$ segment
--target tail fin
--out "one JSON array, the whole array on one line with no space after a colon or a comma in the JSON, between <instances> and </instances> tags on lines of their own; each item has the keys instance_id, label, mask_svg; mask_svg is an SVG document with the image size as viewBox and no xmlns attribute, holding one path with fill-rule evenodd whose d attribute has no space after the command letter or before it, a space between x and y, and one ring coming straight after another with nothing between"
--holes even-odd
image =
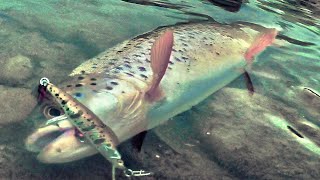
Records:
<instances>
[{"instance_id":1,"label":"tail fin","mask_svg":"<svg viewBox=\"0 0 320 180\"><path fill-rule=\"evenodd\" d=\"M249 65L249 67L252 63L255 55L259 54L261 52L267 47L271 45L274 41L278 33L278 31L277 30L273 28L268 30L264 33L257 37L256 39L251 46L246 52L244 56L246 60Z\"/></svg>"}]
</instances>

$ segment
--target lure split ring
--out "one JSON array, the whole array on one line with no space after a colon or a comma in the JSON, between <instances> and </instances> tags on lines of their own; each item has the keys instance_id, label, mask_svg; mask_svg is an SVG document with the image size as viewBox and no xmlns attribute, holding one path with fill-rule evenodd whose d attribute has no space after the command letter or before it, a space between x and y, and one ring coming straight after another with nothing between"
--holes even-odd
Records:
<instances>
[{"instance_id":1,"label":"lure split ring","mask_svg":"<svg viewBox=\"0 0 320 180\"><path fill-rule=\"evenodd\" d=\"M44 77L42 78L41 78L39 83L41 84L39 85L46 86L50 83L50 82L48 78Z\"/></svg>"}]
</instances>

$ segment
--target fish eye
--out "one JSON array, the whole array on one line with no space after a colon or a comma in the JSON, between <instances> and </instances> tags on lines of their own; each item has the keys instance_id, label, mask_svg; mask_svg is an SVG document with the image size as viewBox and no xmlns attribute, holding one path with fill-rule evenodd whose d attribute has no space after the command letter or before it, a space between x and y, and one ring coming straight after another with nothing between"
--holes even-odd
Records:
<instances>
[{"instance_id":1,"label":"fish eye","mask_svg":"<svg viewBox=\"0 0 320 180\"><path fill-rule=\"evenodd\" d=\"M47 106L43 109L43 113L46 118L51 119L51 118L59 116L63 114L63 113L62 109L58 108L54 106Z\"/></svg>"},{"instance_id":2,"label":"fish eye","mask_svg":"<svg viewBox=\"0 0 320 180\"><path fill-rule=\"evenodd\" d=\"M56 116L60 116L61 114L60 110L59 110L55 108L50 108L48 114L49 112L49 115L56 117Z\"/></svg>"}]
</instances>

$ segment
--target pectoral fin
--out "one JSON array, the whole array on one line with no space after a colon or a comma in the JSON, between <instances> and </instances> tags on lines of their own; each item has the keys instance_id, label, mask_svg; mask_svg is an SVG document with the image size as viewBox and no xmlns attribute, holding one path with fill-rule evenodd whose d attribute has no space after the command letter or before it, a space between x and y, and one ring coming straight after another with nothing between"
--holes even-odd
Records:
<instances>
[{"instance_id":1,"label":"pectoral fin","mask_svg":"<svg viewBox=\"0 0 320 180\"><path fill-rule=\"evenodd\" d=\"M158 100L161 96L161 92L159 88L159 86L160 82L164 75L168 66L172 50L173 44L173 32L171 31L166 31L160 38L156 40L151 49L151 66L153 73L153 78L149 89L146 93L146 98L151 101Z\"/></svg>"}]
</instances>

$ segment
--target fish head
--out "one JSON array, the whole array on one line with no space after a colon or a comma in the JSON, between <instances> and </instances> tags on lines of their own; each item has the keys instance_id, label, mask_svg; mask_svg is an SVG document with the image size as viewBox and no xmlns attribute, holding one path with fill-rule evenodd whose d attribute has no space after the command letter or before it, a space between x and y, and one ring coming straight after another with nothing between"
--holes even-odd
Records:
<instances>
[{"instance_id":1,"label":"fish head","mask_svg":"<svg viewBox=\"0 0 320 180\"><path fill-rule=\"evenodd\" d=\"M125 108L128 105L133 108L133 112L136 112L133 104L143 104L133 101L138 99L135 95L137 90L124 82L116 81L120 84L115 84L114 80L110 80L96 76L89 75L84 78L81 76L77 77L73 77L73 81L64 82L58 87L60 88L87 108L105 124L112 129L120 142L121 142L144 130L142 126L136 126L139 122L130 121L133 123L128 124L128 118L121 116L128 114L128 116L141 118L132 114L130 108ZM41 104L40 110L42 113L40 120L42 122L31 135L28 136L25 142L27 150L38 153L37 158L40 161L44 163L65 163L81 159L97 153L97 151L84 137L71 122L71 121L60 106L52 93L46 92L45 98ZM125 87L126 94L121 93L124 86ZM129 102L129 104L124 104L123 102Z\"/></svg>"}]
</instances>

